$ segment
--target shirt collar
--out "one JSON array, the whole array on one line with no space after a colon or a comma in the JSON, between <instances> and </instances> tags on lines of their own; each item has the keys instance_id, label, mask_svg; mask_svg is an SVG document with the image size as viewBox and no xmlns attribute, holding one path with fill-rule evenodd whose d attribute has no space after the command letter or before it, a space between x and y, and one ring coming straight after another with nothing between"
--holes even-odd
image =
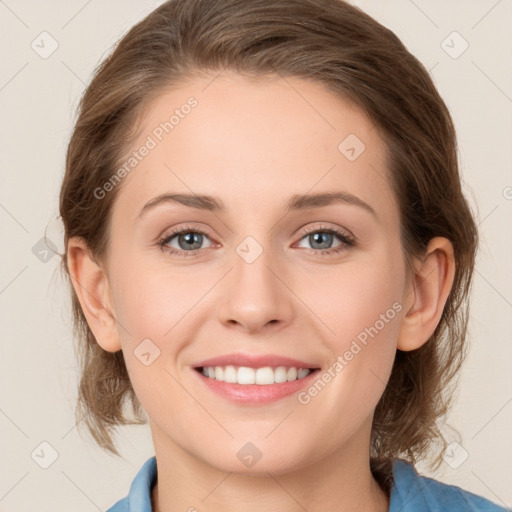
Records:
<instances>
[{"instance_id":1,"label":"shirt collar","mask_svg":"<svg viewBox=\"0 0 512 512\"><path fill-rule=\"evenodd\" d=\"M409 511L420 512L427 512L430 510L424 496L423 489L428 483L428 479L421 479L413 466L404 460L396 459L393 462L393 471L394 483L391 490L389 512L405 512Z\"/></svg>"},{"instance_id":2,"label":"shirt collar","mask_svg":"<svg viewBox=\"0 0 512 512\"><path fill-rule=\"evenodd\" d=\"M154 456L146 461L141 468L132 482L129 493L129 508L130 512L152 512L151 497L153 487L157 480L157 470L156 457Z\"/></svg>"}]
</instances>

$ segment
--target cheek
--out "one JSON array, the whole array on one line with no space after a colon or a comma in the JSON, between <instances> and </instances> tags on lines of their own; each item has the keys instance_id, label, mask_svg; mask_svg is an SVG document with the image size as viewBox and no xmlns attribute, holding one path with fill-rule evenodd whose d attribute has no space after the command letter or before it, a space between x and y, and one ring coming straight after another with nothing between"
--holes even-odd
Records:
<instances>
[{"instance_id":1,"label":"cheek","mask_svg":"<svg viewBox=\"0 0 512 512\"><path fill-rule=\"evenodd\" d=\"M209 279L191 272L176 273L153 265L143 264L135 271L133 262L128 261L116 269L115 278L115 295L114 299L120 335L124 358L134 390L143 407L152 418L157 418L165 412L168 423L176 421L169 407L169 397L173 395L175 403L182 400L183 391L174 379L180 351L187 342L187 337L182 335L185 326L191 326L187 322L196 303L207 290Z\"/></svg>"},{"instance_id":2,"label":"cheek","mask_svg":"<svg viewBox=\"0 0 512 512\"><path fill-rule=\"evenodd\" d=\"M325 376L325 380L329 380L327 387L331 389L325 397L333 408L338 410L341 415L347 406L352 411L358 411L350 421L356 421L369 414L378 401L384 390L393 364L403 308L401 301L404 283L404 277L400 254L394 254L389 248L377 257L375 254L345 267L340 267L336 273L325 280L326 286L318 286L323 281L313 278L309 284L316 283L315 287L310 287L306 302L311 305L325 327L325 343L331 355L330 374Z\"/></svg>"},{"instance_id":3,"label":"cheek","mask_svg":"<svg viewBox=\"0 0 512 512\"><path fill-rule=\"evenodd\" d=\"M114 301L117 318L127 331L133 335L134 341L140 337L162 339L180 319L184 317L198 299L206 292L209 279L205 279L200 273L192 272L188 269L179 271L161 268L156 265L146 264L136 267L131 261L126 264L117 268L114 280Z\"/></svg>"},{"instance_id":4,"label":"cheek","mask_svg":"<svg viewBox=\"0 0 512 512\"><path fill-rule=\"evenodd\" d=\"M294 289L324 326L326 337L337 352L345 350L350 341L361 333L360 337L364 340L365 329L369 329L376 324L378 330L390 337L397 334L398 314L402 308L399 302L403 294L404 276L400 256L391 252L388 247L388 255L384 249L381 254L369 254L363 258L359 258L341 265L329 272L324 270L320 273L310 274L306 280L303 273L296 281Z\"/></svg>"}]
</instances>

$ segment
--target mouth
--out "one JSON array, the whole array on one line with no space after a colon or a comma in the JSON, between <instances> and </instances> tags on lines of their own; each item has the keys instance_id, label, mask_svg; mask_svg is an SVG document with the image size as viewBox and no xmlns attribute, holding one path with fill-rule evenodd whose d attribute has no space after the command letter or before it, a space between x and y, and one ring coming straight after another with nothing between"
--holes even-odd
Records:
<instances>
[{"instance_id":1,"label":"mouth","mask_svg":"<svg viewBox=\"0 0 512 512\"><path fill-rule=\"evenodd\" d=\"M310 385L315 375L320 369L320 364L274 354L254 354L239 352L224 355L199 361L191 366L198 377L200 385L205 385L207 389L215 394L240 405L261 405L282 399L300 391L304 387Z\"/></svg>"},{"instance_id":2,"label":"mouth","mask_svg":"<svg viewBox=\"0 0 512 512\"><path fill-rule=\"evenodd\" d=\"M224 366L207 366L195 367L193 372L204 386L212 393L238 405L251 406L262 406L294 395L304 388L311 385L315 376L320 369L316 368L287 367L283 366L273 367L269 366L256 368L230 365Z\"/></svg>"},{"instance_id":3,"label":"mouth","mask_svg":"<svg viewBox=\"0 0 512 512\"><path fill-rule=\"evenodd\" d=\"M302 380L320 369L318 368L305 368L293 366L281 366L273 367L271 366L257 367L227 365L225 366L200 366L193 369L202 374L205 378L231 384L265 386Z\"/></svg>"}]
</instances>

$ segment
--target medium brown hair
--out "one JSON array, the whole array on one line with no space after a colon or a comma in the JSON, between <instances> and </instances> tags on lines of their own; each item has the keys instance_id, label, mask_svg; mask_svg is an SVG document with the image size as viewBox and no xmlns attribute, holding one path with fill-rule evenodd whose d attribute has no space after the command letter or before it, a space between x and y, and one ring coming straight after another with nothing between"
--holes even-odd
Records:
<instances>
[{"instance_id":1,"label":"medium brown hair","mask_svg":"<svg viewBox=\"0 0 512 512\"><path fill-rule=\"evenodd\" d=\"M436 331L420 349L406 352L398 350L389 382L377 406L372 427L370 451L371 469L387 489L392 483L391 460L400 457L413 463L426 456L435 440L447 446L437 421L448 411L450 388L464 358L469 303L468 299L478 238L476 225L463 194L458 169L456 138L451 116L424 66L409 53L395 34L358 9L340 0L170 0L153 11L123 37L109 57L99 66L80 103L77 121L69 144L60 199L60 214L64 222L66 248L69 237L82 237L98 262L106 255L112 206L121 187L117 186L100 201L92 193L112 176L136 133L137 121L150 101L160 93L198 73L219 73L226 68L247 76L279 75L314 80L360 108L374 122L388 149L387 168L400 211L403 252L409 272L414 258L422 255L431 237L446 237L453 243L456 268L453 285ZM89 328L74 291L71 287L73 309L81 370L76 421L83 420L99 445L119 456L112 439L113 429L121 424L146 422L144 413L130 383L122 352L111 353L101 349ZM125 401L132 404L133 418L124 411ZM61 263L67 277L69 273L65 253Z\"/></svg>"}]
</instances>

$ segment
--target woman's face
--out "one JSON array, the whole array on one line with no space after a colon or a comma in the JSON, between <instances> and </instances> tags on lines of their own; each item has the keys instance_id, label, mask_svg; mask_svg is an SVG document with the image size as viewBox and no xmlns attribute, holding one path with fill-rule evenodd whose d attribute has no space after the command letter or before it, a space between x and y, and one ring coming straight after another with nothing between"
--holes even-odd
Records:
<instances>
[{"instance_id":1,"label":"woman's face","mask_svg":"<svg viewBox=\"0 0 512 512\"><path fill-rule=\"evenodd\" d=\"M385 147L376 128L361 112L314 82L293 78L252 81L224 71L220 76L191 80L156 99L146 113L138 137L126 159L128 170L112 213L109 251L106 267L121 347L135 392L149 417L156 450L181 448L199 460L224 471L271 471L276 474L303 467L334 454L368 453L372 415L390 374L409 293L400 240L398 205L392 193L385 162ZM275 384L234 384L205 377L197 368L206 360L226 356L216 374L231 379L278 379ZM318 369L302 379L281 383L295 377L293 366ZM257 368L285 366L276 372ZM178 193L183 201L168 198ZM330 200L323 194L340 194ZM296 364L278 358L300 360Z\"/></svg>"}]
</instances>

